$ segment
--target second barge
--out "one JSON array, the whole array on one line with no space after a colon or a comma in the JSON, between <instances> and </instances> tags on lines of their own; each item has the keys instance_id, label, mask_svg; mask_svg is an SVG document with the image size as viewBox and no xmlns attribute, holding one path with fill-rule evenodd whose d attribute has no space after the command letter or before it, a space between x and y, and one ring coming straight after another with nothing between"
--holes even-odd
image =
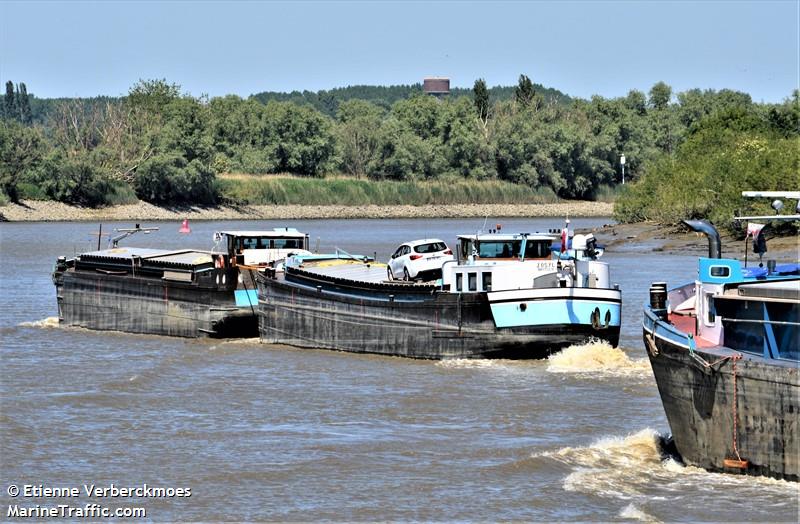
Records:
<instances>
[{"instance_id":1,"label":"second barge","mask_svg":"<svg viewBox=\"0 0 800 524\"><path fill-rule=\"evenodd\" d=\"M386 280L386 267L374 264L318 265L300 260L293 265L290 258L284 274L269 270L257 276L261 341L305 347L430 359L459 358L540 358L555 350L592 339L603 339L616 346L619 338L621 307L621 291L611 284L608 265L597 260L601 253L592 236L576 235L571 248L553 253L552 248L556 236L551 234L489 234L459 236L458 260L444 263L441 282L413 283Z\"/></svg>"}]
</instances>

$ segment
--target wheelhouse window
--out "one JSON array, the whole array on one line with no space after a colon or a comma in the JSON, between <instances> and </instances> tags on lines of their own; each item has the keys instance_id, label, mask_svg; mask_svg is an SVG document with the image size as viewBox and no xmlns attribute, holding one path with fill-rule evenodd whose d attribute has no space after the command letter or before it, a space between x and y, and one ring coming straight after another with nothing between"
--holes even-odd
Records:
<instances>
[{"instance_id":1,"label":"wheelhouse window","mask_svg":"<svg viewBox=\"0 0 800 524\"><path fill-rule=\"evenodd\" d=\"M281 249L291 249L302 248L302 240L298 238L277 238L273 240L273 244L274 248Z\"/></svg>"},{"instance_id":2,"label":"wheelhouse window","mask_svg":"<svg viewBox=\"0 0 800 524\"><path fill-rule=\"evenodd\" d=\"M485 241L481 240L479 246L479 256L482 258L508 258L517 257L519 254L521 246L521 240L489 241Z\"/></svg>"},{"instance_id":3,"label":"wheelhouse window","mask_svg":"<svg viewBox=\"0 0 800 524\"><path fill-rule=\"evenodd\" d=\"M269 239L260 237L242 237L240 240L240 245L242 250L249 249L265 249L270 247Z\"/></svg>"},{"instance_id":4,"label":"wheelhouse window","mask_svg":"<svg viewBox=\"0 0 800 524\"><path fill-rule=\"evenodd\" d=\"M460 291L459 292L463 291L463 274L461 273L456 273L456 291Z\"/></svg>"},{"instance_id":5,"label":"wheelhouse window","mask_svg":"<svg viewBox=\"0 0 800 524\"><path fill-rule=\"evenodd\" d=\"M465 260L471 255L472 251L472 241L465 239L460 239L459 244L459 249L461 260Z\"/></svg>"},{"instance_id":6,"label":"wheelhouse window","mask_svg":"<svg viewBox=\"0 0 800 524\"><path fill-rule=\"evenodd\" d=\"M547 240L528 240L526 244L525 253L525 259L549 259L551 256L551 241Z\"/></svg>"}]
</instances>

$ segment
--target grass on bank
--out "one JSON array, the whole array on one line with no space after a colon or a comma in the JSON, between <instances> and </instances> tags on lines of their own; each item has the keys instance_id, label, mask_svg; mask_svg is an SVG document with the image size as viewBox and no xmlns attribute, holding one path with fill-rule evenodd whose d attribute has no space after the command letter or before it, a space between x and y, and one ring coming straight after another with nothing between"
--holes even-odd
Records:
<instances>
[{"instance_id":1,"label":"grass on bank","mask_svg":"<svg viewBox=\"0 0 800 524\"><path fill-rule=\"evenodd\" d=\"M345 205L349 206L370 205L485 204L538 204L559 202L558 196L548 188L534 190L529 187L498 181L470 181L460 180L405 182L364 180L345 177L312 178L281 175L257 175L225 174L217 178L221 195L225 201L240 204L265 205Z\"/></svg>"},{"instance_id":2,"label":"grass on bank","mask_svg":"<svg viewBox=\"0 0 800 524\"><path fill-rule=\"evenodd\" d=\"M331 176L324 178L313 178L279 174L272 175L222 174L217 176L216 184L221 203L259 205L339 205L352 206L375 205L435 205L458 204L542 204L559 202L557 195L549 188L533 189L527 186L494 180L483 181L451 180L408 182L367 180L343 176ZM111 191L106 197L106 205L134 204L139 201L132 187L122 181L112 181ZM38 185L28 182L20 182L17 187L20 199L46 201L51 199ZM599 201L613 201L616 192L611 188L601 188L597 196ZM0 191L0 206L8 204L9 198Z\"/></svg>"},{"instance_id":3,"label":"grass on bank","mask_svg":"<svg viewBox=\"0 0 800 524\"><path fill-rule=\"evenodd\" d=\"M111 206L120 205L136 204L139 200L134 190L129 184L114 179L111 183L111 191L105 195L106 204ZM46 192L36 184L29 182L21 182L16 185L20 200L27 200L44 201L53 200ZM10 200L6 194L0 191L0 207L9 204Z\"/></svg>"}]
</instances>

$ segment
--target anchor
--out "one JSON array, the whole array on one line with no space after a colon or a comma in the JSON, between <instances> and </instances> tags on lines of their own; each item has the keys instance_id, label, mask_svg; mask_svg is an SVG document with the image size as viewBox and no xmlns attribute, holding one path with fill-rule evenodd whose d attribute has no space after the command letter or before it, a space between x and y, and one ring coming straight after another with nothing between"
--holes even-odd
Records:
<instances>
[{"instance_id":1,"label":"anchor","mask_svg":"<svg viewBox=\"0 0 800 524\"><path fill-rule=\"evenodd\" d=\"M591 314L590 318L592 327L596 330L604 330L608 328L610 324L611 316L610 310L607 310L604 316L604 323L601 323L600 316L600 310L597 306Z\"/></svg>"}]
</instances>

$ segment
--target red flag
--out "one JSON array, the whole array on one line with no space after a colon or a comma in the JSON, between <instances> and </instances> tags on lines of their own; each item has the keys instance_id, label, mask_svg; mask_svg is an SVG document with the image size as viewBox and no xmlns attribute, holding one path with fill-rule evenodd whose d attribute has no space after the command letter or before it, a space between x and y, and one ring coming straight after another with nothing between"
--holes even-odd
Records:
<instances>
[{"instance_id":1,"label":"red flag","mask_svg":"<svg viewBox=\"0 0 800 524\"><path fill-rule=\"evenodd\" d=\"M566 227L562 229L561 236L561 253L562 253L566 252L567 248L568 235L568 231Z\"/></svg>"},{"instance_id":2,"label":"red flag","mask_svg":"<svg viewBox=\"0 0 800 524\"><path fill-rule=\"evenodd\" d=\"M764 224L752 223L748 222L747 229L747 237L751 237L755 238L759 236L760 233L764 226Z\"/></svg>"},{"instance_id":3,"label":"red flag","mask_svg":"<svg viewBox=\"0 0 800 524\"><path fill-rule=\"evenodd\" d=\"M183 234L187 234L191 233L191 230L189 226L188 219L184 219L181 226L179 230L179 233Z\"/></svg>"}]
</instances>

